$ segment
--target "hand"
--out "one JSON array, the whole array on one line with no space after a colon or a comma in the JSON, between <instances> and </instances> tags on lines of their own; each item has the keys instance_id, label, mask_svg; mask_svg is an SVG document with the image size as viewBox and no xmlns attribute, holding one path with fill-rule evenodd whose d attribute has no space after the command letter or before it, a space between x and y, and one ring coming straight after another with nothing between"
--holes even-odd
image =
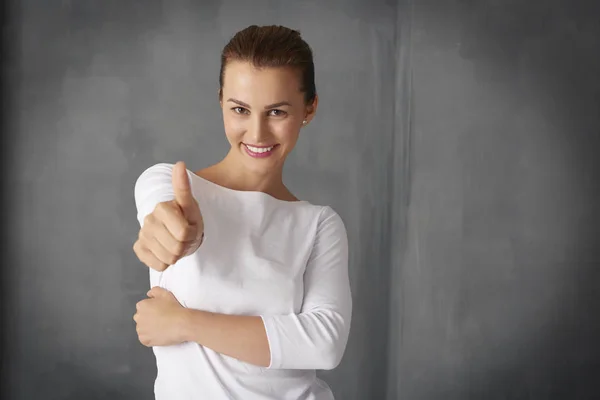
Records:
<instances>
[{"instance_id":1,"label":"hand","mask_svg":"<svg viewBox=\"0 0 600 400\"><path fill-rule=\"evenodd\" d=\"M184 162L179 162L173 167L172 180L175 200L159 203L152 212L145 217L143 225L139 232L138 239L134 244L133 249L139 260L149 267L162 272L170 265L175 264L178 260L195 252L202 243L204 232L204 224L198 203L193 197L190 184Z\"/></svg>"},{"instance_id":2,"label":"hand","mask_svg":"<svg viewBox=\"0 0 600 400\"><path fill-rule=\"evenodd\" d=\"M156 346L165 346L183 343L183 331L182 326L184 321L186 309L180 304L171 292L158 286L151 289L147 294L148 298L137 303L136 308L137 311L133 318L136 323L136 329L139 341L145 346L149 347Z\"/></svg>"}]
</instances>

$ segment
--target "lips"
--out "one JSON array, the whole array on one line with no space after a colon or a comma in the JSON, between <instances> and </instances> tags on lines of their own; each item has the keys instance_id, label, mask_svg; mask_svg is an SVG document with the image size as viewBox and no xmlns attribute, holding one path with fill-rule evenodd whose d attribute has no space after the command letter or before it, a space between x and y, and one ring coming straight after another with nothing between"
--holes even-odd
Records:
<instances>
[{"instance_id":1,"label":"lips","mask_svg":"<svg viewBox=\"0 0 600 400\"><path fill-rule=\"evenodd\" d=\"M259 153L271 151L275 146L276 145L268 146L253 146L246 144L244 145L250 150L256 153Z\"/></svg>"},{"instance_id":2,"label":"lips","mask_svg":"<svg viewBox=\"0 0 600 400\"><path fill-rule=\"evenodd\" d=\"M246 149L247 154L255 158L262 158L270 156L273 152L279 145L278 144L269 146L255 146L243 143L243 147Z\"/></svg>"}]
</instances>

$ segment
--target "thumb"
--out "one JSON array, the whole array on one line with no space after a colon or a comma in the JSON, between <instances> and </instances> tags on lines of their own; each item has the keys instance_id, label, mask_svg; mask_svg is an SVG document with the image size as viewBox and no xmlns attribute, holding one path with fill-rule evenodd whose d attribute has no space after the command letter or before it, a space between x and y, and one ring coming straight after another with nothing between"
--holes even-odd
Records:
<instances>
[{"instance_id":1,"label":"thumb","mask_svg":"<svg viewBox=\"0 0 600 400\"><path fill-rule=\"evenodd\" d=\"M180 161L175 164L172 174L172 183L176 202L180 207L186 219L192 223L199 223L201 216L198 204L193 196L187 170L184 162Z\"/></svg>"}]
</instances>

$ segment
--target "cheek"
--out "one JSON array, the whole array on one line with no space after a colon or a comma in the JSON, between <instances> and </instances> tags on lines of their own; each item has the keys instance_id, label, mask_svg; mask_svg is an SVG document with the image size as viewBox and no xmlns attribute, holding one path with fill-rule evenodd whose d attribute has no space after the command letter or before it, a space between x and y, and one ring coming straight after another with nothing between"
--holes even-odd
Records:
<instances>
[{"instance_id":1,"label":"cheek","mask_svg":"<svg viewBox=\"0 0 600 400\"><path fill-rule=\"evenodd\" d=\"M278 121L272 124L271 129L273 133L278 139L279 141L289 143L294 143L298 137L299 131L297 125L291 120L287 121Z\"/></svg>"},{"instance_id":2,"label":"cheek","mask_svg":"<svg viewBox=\"0 0 600 400\"><path fill-rule=\"evenodd\" d=\"M238 137L243 134L244 128L243 124L240 119L229 117L224 117L224 127L227 138L233 139Z\"/></svg>"}]
</instances>

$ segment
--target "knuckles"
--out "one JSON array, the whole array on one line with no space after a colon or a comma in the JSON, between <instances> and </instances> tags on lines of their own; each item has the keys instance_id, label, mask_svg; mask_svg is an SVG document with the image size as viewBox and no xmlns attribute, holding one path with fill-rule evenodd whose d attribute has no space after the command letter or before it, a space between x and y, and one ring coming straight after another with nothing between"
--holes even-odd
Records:
<instances>
[{"instance_id":1,"label":"knuckles","mask_svg":"<svg viewBox=\"0 0 600 400\"><path fill-rule=\"evenodd\" d=\"M161 272L167 269L168 265L163 263L161 263L155 268L153 268L157 271Z\"/></svg>"},{"instance_id":2,"label":"knuckles","mask_svg":"<svg viewBox=\"0 0 600 400\"><path fill-rule=\"evenodd\" d=\"M181 225L175 235L175 239L181 243L182 242L186 242L189 238L193 236L195 229L196 228L187 223Z\"/></svg>"},{"instance_id":3,"label":"knuckles","mask_svg":"<svg viewBox=\"0 0 600 400\"><path fill-rule=\"evenodd\" d=\"M144 305L144 300L143 300L136 302L136 310L139 312Z\"/></svg>"},{"instance_id":4,"label":"knuckles","mask_svg":"<svg viewBox=\"0 0 600 400\"><path fill-rule=\"evenodd\" d=\"M138 239L133 245L133 250L139 260L147 266L157 271L161 272L167 269L171 265L175 264L178 260L184 257L197 240L198 233L201 228L183 220L171 235L175 241L168 249L168 256L164 254L164 249L155 247L160 245L155 238L158 234L157 229L163 229L161 221L166 221L171 214L182 215L178 207L174 207L172 202L159 202L155 207L153 211L144 217L144 223L138 233ZM158 259L155 255L163 253L161 257L167 259Z\"/></svg>"},{"instance_id":5,"label":"knuckles","mask_svg":"<svg viewBox=\"0 0 600 400\"><path fill-rule=\"evenodd\" d=\"M138 339L141 344L147 347L149 347L151 346L151 342L149 338L148 338L143 335L139 334L139 331L138 333Z\"/></svg>"},{"instance_id":6,"label":"knuckles","mask_svg":"<svg viewBox=\"0 0 600 400\"><path fill-rule=\"evenodd\" d=\"M172 252L175 256L175 258L179 258L181 257L185 254L186 248L186 247L185 243L178 241L178 242L174 247L172 250Z\"/></svg>"},{"instance_id":7,"label":"knuckles","mask_svg":"<svg viewBox=\"0 0 600 400\"><path fill-rule=\"evenodd\" d=\"M163 213L169 210L170 209L172 209L169 202L161 202L156 205L154 211L150 214L159 213Z\"/></svg>"},{"instance_id":8,"label":"knuckles","mask_svg":"<svg viewBox=\"0 0 600 400\"><path fill-rule=\"evenodd\" d=\"M146 227L154 224L156 218L154 214L154 212L147 214L144 219L144 223L143 226Z\"/></svg>"},{"instance_id":9,"label":"knuckles","mask_svg":"<svg viewBox=\"0 0 600 400\"><path fill-rule=\"evenodd\" d=\"M165 270L168 266L168 265L155 259L148 261L143 260L141 261L149 267L159 272L161 272Z\"/></svg>"},{"instance_id":10,"label":"knuckles","mask_svg":"<svg viewBox=\"0 0 600 400\"><path fill-rule=\"evenodd\" d=\"M169 265L173 265L174 264L178 261L179 257L175 255L170 255L168 262L169 262Z\"/></svg>"}]
</instances>

